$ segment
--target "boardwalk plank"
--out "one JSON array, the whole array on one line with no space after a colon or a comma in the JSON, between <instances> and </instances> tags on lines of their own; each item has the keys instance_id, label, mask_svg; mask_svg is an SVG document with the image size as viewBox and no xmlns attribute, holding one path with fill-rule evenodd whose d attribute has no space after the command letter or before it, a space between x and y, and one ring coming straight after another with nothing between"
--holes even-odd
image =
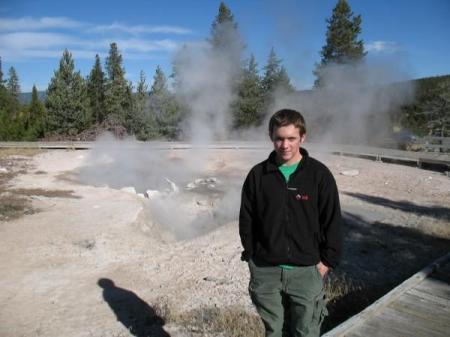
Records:
<instances>
[{"instance_id":1,"label":"boardwalk plank","mask_svg":"<svg viewBox=\"0 0 450 337\"><path fill-rule=\"evenodd\" d=\"M365 326L361 326L352 330L348 333L345 334L345 337L369 337L367 336L374 337L386 337L386 331L383 330L377 327L374 327L368 324L363 325ZM392 334L388 335L392 337L397 337L397 335L390 335ZM404 337L403 335L400 337Z\"/></svg>"},{"instance_id":2,"label":"boardwalk plank","mask_svg":"<svg viewBox=\"0 0 450 337\"><path fill-rule=\"evenodd\" d=\"M416 288L412 288L414 289L410 289L407 293L418 297L423 298L433 303L439 304L445 308L450 308L450 299L440 297L433 294L430 294L422 291Z\"/></svg>"},{"instance_id":3,"label":"boardwalk plank","mask_svg":"<svg viewBox=\"0 0 450 337\"><path fill-rule=\"evenodd\" d=\"M416 289L429 294L432 294L439 297L446 298L450 298L450 288L448 283L438 280L430 278L431 279L426 279L416 286Z\"/></svg>"},{"instance_id":4,"label":"boardwalk plank","mask_svg":"<svg viewBox=\"0 0 450 337\"><path fill-rule=\"evenodd\" d=\"M413 336L420 337L418 336L430 337L434 336L438 337L448 337L448 328L434 322L423 321L416 316L387 307L382 312L367 323L380 329L384 334L384 336L390 336L390 330L403 333L403 336Z\"/></svg>"},{"instance_id":5,"label":"boardwalk plank","mask_svg":"<svg viewBox=\"0 0 450 337\"><path fill-rule=\"evenodd\" d=\"M359 327L355 329L359 335L363 336L378 337L388 337L386 336L399 337L411 336L418 337L440 337L439 332L431 332L422 327L418 328L410 324L403 318L399 320L395 315L383 313L385 314L376 316L369 320Z\"/></svg>"},{"instance_id":6,"label":"boardwalk plank","mask_svg":"<svg viewBox=\"0 0 450 337\"><path fill-rule=\"evenodd\" d=\"M389 305L389 307L396 310L410 315L426 321L430 324L441 324L445 325L450 329L450 308L431 302L423 298L418 297L410 294L405 294ZM445 323L446 319L448 321Z\"/></svg>"},{"instance_id":7,"label":"boardwalk plank","mask_svg":"<svg viewBox=\"0 0 450 337\"><path fill-rule=\"evenodd\" d=\"M327 333L325 337L407 337L411 336L418 337L450 337L450 252L449 252L415 274L358 314Z\"/></svg>"}]
</instances>

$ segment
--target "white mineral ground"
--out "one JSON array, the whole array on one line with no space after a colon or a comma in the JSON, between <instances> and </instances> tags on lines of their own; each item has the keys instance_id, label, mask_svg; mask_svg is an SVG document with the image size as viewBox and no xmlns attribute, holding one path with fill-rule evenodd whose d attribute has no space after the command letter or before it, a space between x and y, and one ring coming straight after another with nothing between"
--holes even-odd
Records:
<instances>
[{"instance_id":1,"label":"white mineral ground","mask_svg":"<svg viewBox=\"0 0 450 337\"><path fill-rule=\"evenodd\" d=\"M177 240L172 233L154 221L148 203L153 201L119 188L81 184L77 178L79 170L85 165L88 151L55 151L40 153L29 160L28 171L15 177L9 184L9 188L72 190L75 197L59 197L29 196L38 212L14 220L0 221L0 336L84 336L89 337L134 335L116 318L115 314L104 298L98 279L110 279L118 287L132 292L152 308L166 304L173 311L183 313L196 308L238 306L253 313L247 289L249 276L246 264L240 261L241 249L236 218L188 239ZM443 174L410 167L353 158L313 154L330 167L338 183L343 211L348 225L343 263L337 272L359 282L384 282L393 286L408 277L445 251L449 237L450 179ZM204 177L214 177L236 186L240 185L251 166L266 157L267 150L215 150L210 154ZM161 156L177 157L181 166L189 150L161 151ZM179 328L166 324L163 328L172 336L181 336ZM359 175L347 176L339 173L356 169ZM144 193L148 186L133 186ZM200 200L197 204L200 208L208 204ZM413 233L411 227L420 230Z\"/></svg>"}]
</instances>

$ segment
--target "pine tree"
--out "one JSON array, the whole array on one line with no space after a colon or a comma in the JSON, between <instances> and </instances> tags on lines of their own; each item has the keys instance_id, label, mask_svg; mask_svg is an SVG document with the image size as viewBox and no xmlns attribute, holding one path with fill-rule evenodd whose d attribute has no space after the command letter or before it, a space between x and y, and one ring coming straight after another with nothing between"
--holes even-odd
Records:
<instances>
[{"instance_id":1,"label":"pine tree","mask_svg":"<svg viewBox=\"0 0 450 337\"><path fill-rule=\"evenodd\" d=\"M2 60L0 56L0 86L3 86L5 81L3 79L2 62Z\"/></svg>"},{"instance_id":2,"label":"pine tree","mask_svg":"<svg viewBox=\"0 0 450 337\"><path fill-rule=\"evenodd\" d=\"M179 131L178 126L180 119L180 109L173 94L169 91L166 77L160 66L157 66L153 80L153 83L149 95L149 110L150 116L154 116L160 133L163 137L171 139L176 138Z\"/></svg>"},{"instance_id":3,"label":"pine tree","mask_svg":"<svg viewBox=\"0 0 450 337\"><path fill-rule=\"evenodd\" d=\"M237 34L237 25L234 21L233 15L230 10L222 0L219 7L219 11L212 25L211 30L211 35L210 42L214 50L222 52L230 48L230 46L234 44Z\"/></svg>"},{"instance_id":4,"label":"pine tree","mask_svg":"<svg viewBox=\"0 0 450 337\"><path fill-rule=\"evenodd\" d=\"M234 126L238 128L245 128L257 125L260 121L263 105L263 94L260 76L259 77L256 60L253 54L252 54L248 62L248 66L243 70L238 89L238 98L233 106L234 116Z\"/></svg>"},{"instance_id":5,"label":"pine tree","mask_svg":"<svg viewBox=\"0 0 450 337\"><path fill-rule=\"evenodd\" d=\"M13 117L13 112L17 104L17 103L10 94L6 87L2 84L0 87L0 140L3 141L16 140L20 140L21 138L18 131L22 126L18 124L17 118Z\"/></svg>"},{"instance_id":6,"label":"pine tree","mask_svg":"<svg viewBox=\"0 0 450 337\"><path fill-rule=\"evenodd\" d=\"M94 123L100 123L103 121L105 114L105 76L101 65L100 58L97 53L95 57L95 63L88 77L87 82L87 87L92 118Z\"/></svg>"},{"instance_id":7,"label":"pine tree","mask_svg":"<svg viewBox=\"0 0 450 337\"><path fill-rule=\"evenodd\" d=\"M264 68L264 76L262 80L262 84L265 94L272 93L275 89L277 81L278 75L281 65L281 60L277 58L273 46L270 52L266 66Z\"/></svg>"},{"instance_id":8,"label":"pine tree","mask_svg":"<svg viewBox=\"0 0 450 337\"><path fill-rule=\"evenodd\" d=\"M422 102L419 103L419 108L426 119L426 123L424 123L430 135L442 137L450 137L450 80L444 80L434 84L433 90L429 90L428 94L424 97Z\"/></svg>"},{"instance_id":9,"label":"pine tree","mask_svg":"<svg viewBox=\"0 0 450 337\"><path fill-rule=\"evenodd\" d=\"M221 1L217 14L212 24L211 28L209 41L211 46L212 55L215 60L217 60L218 74L222 73L218 80L227 84L231 90L230 94L230 98L234 97L238 97L238 92L243 78L242 75L244 71L244 63L242 60L242 54L245 47L238 30L238 26L231 11L223 1ZM230 126L227 121L233 121L234 115L239 114L236 110L240 105L235 98L232 102L228 102L230 106L222 107L223 112L230 110L231 116L223 116L224 125L220 126L224 130ZM223 137L223 131L218 133L222 133L221 137Z\"/></svg>"},{"instance_id":10,"label":"pine tree","mask_svg":"<svg viewBox=\"0 0 450 337\"><path fill-rule=\"evenodd\" d=\"M156 117L150 112L149 103L149 96L148 87L145 75L142 69L140 73L140 78L137 87L137 91L134 98L135 101L134 106L134 111L133 115L131 119L131 132L136 135L137 139L145 141L153 138L157 138L159 134L158 128L156 122Z\"/></svg>"},{"instance_id":11,"label":"pine tree","mask_svg":"<svg viewBox=\"0 0 450 337\"><path fill-rule=\"evenodd\" d=\"M17 75L14 68L12 66L9 70L9 78L6 84L3 78L0 82L0 140L5 141L22 140L23 136L23 118L20 110L21 108L19 101L20 87ZM1 63L0 65L0 73L1 71Z\"/></svg>"},{"instance_id":12,"label":"pine tree","mask_svg":"<svg viewBox=\"0 0 450 337\"><path fill-rule=\"evenodd\" d=\"M35 140L44 136L45 116L45 108L43 104L39 98L38 91L35 85L33 85L32 92L32 98L28 108L28 112L27 117L25 121L25 136L26 140Z\"/></svg>"},{"instance_id":13,"label":"pine tree","mask_svg":"<svg viewBox=\"0 0 450 337\"><path fill-rule=\"evenodd\" d=\"M130 103L132 99L132 95L129 89L130 85L125 78L125 71L122 65L122 57L119 51L116 43L111 43L109 54L106 60L107 79L106 83L105 100L105 117L114 119L115 123L118 123L124 127L126 123L126 117L129 113Z\"/></svg>"},{"instance_id":14,"label":"pine tree","mask_svg":"<svg viewBox=\"0 0 450 337\"><path fill-rule=\"evenodd\" d=\"M364 44L362 40L358 40L358 36L361 32L361 24L362 20L360 15L355 16L346 0L339 0L333 10L331 18L327 19L327 24L326 42L321 51L321 62L316 67L314 73L316 76L315 86L322 86L323 75L322 72L325 67L330 64L353 64L362 60L366 54L364 50Z\"/></svg>"},{"instance_id":15,"label":"pine tree","mask_svg":"<svg viewBox=\"0 0 450 337\"><path fill-rule=\"evenodd\" d=\"M21 92L20 87L19 80L18 76L14 67L10 67L8 73L9 77L6 84L6 88L12 99L12 104L10 108L10 114L13 119L17 118L19 113L20 107L19 97Z\"/></svg>"},{"instance_id":16,"label":"pine tree","mask_svg":"<svg viewBox=\"0 0 450 337\"><path fill-rule=\"evenodd\" d=\"M88 126L90 121L89 106L89 102L86 85L79 71L76 72L71 53L65 48L59 65L59 69L55 71L47 90L47 95L45 104L47 109L47 125L48 131L69 135L74 135L81 131Z\"/></svg>"},{"instance_id":17,"label":"pine tree","mask_svg":"<svg viewBox=\"0 0 450 337\"><path fill-rule=\"evenodd\" d=\"M136 101L136 105L137 109L143 111L145 108L146 103L148 96L148 86L146 82L146 80L145 73L141 70L140 74L140 78L137 86Z\"/></svg>"},{"instance_id":18,"label":"pine tree","mask_svg":"<svg viewBox=\"0 0 450 337\"><path fill-rule=\"evenodd\" d=\"M16 71L14 67L10 67L8 72L9 76L6 86L9 92L14 99L18 102L21 91L20 88L19 79Z\"/></svg>"},{"instance_id":19,"label":"pine tree","mask_svg":"<svg viewBox=\"0 0 450 337\"><path fill-rule=\"evenodd\" d=\"M208 40L211 46L212 54L214 58L223 62L229 67L232 79L232 84L236 87L236 82L243 67L242 57L242 53L245 48L245 45L239 33L237 24L234 20L234 17L230 9L226 6L223 0L220 4L218 13L213 22L211 28L210 37Z\"/></svg>"},{"instance_id":20,"label":"pine tree","mask_svg":"<svg viewBox=\"0 0 450 337\"><path fill-rule=\"evenodd\" d=\"M262 85L264 93L267 99L271 99L271 97L275 92L277 90L282 90L286 92L290 92L294 90L293 86L291 85L289 77L285 69L281 64L282 60L277 58L274 48L271 48L266 66L264 68L264 76L262 80Z\"/></svg>"}]
</instances>

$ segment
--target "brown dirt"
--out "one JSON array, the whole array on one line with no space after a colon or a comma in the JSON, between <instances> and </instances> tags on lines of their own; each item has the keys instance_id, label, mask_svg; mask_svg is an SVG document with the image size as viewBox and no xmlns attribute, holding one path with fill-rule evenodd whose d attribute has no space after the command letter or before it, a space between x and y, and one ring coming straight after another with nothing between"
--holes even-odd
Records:
<instances>
[{"instance_id":1,"label":"brown dirt","mask_svg":"<svg viewBox=\"0 0 450 337\"><path fill-rule=\"evenodd\" d=\"M0 219L0 336L205 336L259 336L261 326L251 305L247 290L248 280L247 266L239 260L241 250L236 221L232 221L188 240L177 241L172 234L155 223L146 201L135 194L104 186L96 187L77 183L77 170L86 163L88 152L52 151L29 157L2 156L0 166L14 168L14 174L0 173L0 194L24 198L30 210L40 210L33 214L22 213L16 218ZM408 167L353 158L321 157L334 173L340 190L345 222L344 256L341 265L327 278L330 314L323 328L328 329L357 311L447 251L449 246L450 179L442 174ZM250 166L267 156L265 151L217 150L207 169L219 176L242 181ZM360 173L357 177L342 176L340 172L347 169L358 169ZM184 154L167 152L167 157L177 158L176 163L183 164Z\"/></svg>"}]
</instances>

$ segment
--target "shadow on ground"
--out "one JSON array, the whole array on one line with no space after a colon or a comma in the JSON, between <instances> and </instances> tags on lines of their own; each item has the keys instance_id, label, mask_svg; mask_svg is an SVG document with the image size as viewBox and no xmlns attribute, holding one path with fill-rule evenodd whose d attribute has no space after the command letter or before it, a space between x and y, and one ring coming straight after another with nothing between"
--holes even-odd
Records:
<instances>
[{"instance_id":1,"label":"shadow on ground","mask_svg":"<svg viewBox=\"0 0 450 337\"><path fill-rule=\"evenodd\" d=\"M442 219L450 221L450 208L446 207L436 206L430 206L432 207L418 205L414 203L407 201L394 201L386 198L368 195L360 193L344 192L344 194L357 198L366 202L406 212L413 213L417 215L425 216L429 216L438 219Z\"/></svg>"},{"instance_id":2,"label":"shadow on ground","mask_svg":"<svg viewBox=\"0 0 450 337\"><path fill-rule=\"evenodd\" d=\"M98 279L98 284L103 290L103 297L110 307L116 316L117 320L121 322L128 330L133 335L137 337L171 337L168 333L164 331L163 326L165 324L164 320L155 313L155 310L133 292L129 290L117 287L112 280L105 278Z\"/></svg>"},{"instance_id":3,"label":"shadow on ground","mask_svg":"<svg viewBox=\"0 0 450 337\"><path fill-rule=\"evenodd\" d=\"M327 331L359 312L399 284L438 258L449 252L450 240L434 237L413 228L395 226L390 224L370 221L358 215L343 210L344 223L344 242L342 262L336 270L328 276L327 283L332 290L334 284L346 284L344 295L328 304L330 315L324 322L322 332ZM440 217L448 216L448 209L441 207L430 207L414 205L407 202L398 202L383 198L375 197L354 193L346 193L366 201L421 215L434 215Z\"/></svg>"}]
</instances>

